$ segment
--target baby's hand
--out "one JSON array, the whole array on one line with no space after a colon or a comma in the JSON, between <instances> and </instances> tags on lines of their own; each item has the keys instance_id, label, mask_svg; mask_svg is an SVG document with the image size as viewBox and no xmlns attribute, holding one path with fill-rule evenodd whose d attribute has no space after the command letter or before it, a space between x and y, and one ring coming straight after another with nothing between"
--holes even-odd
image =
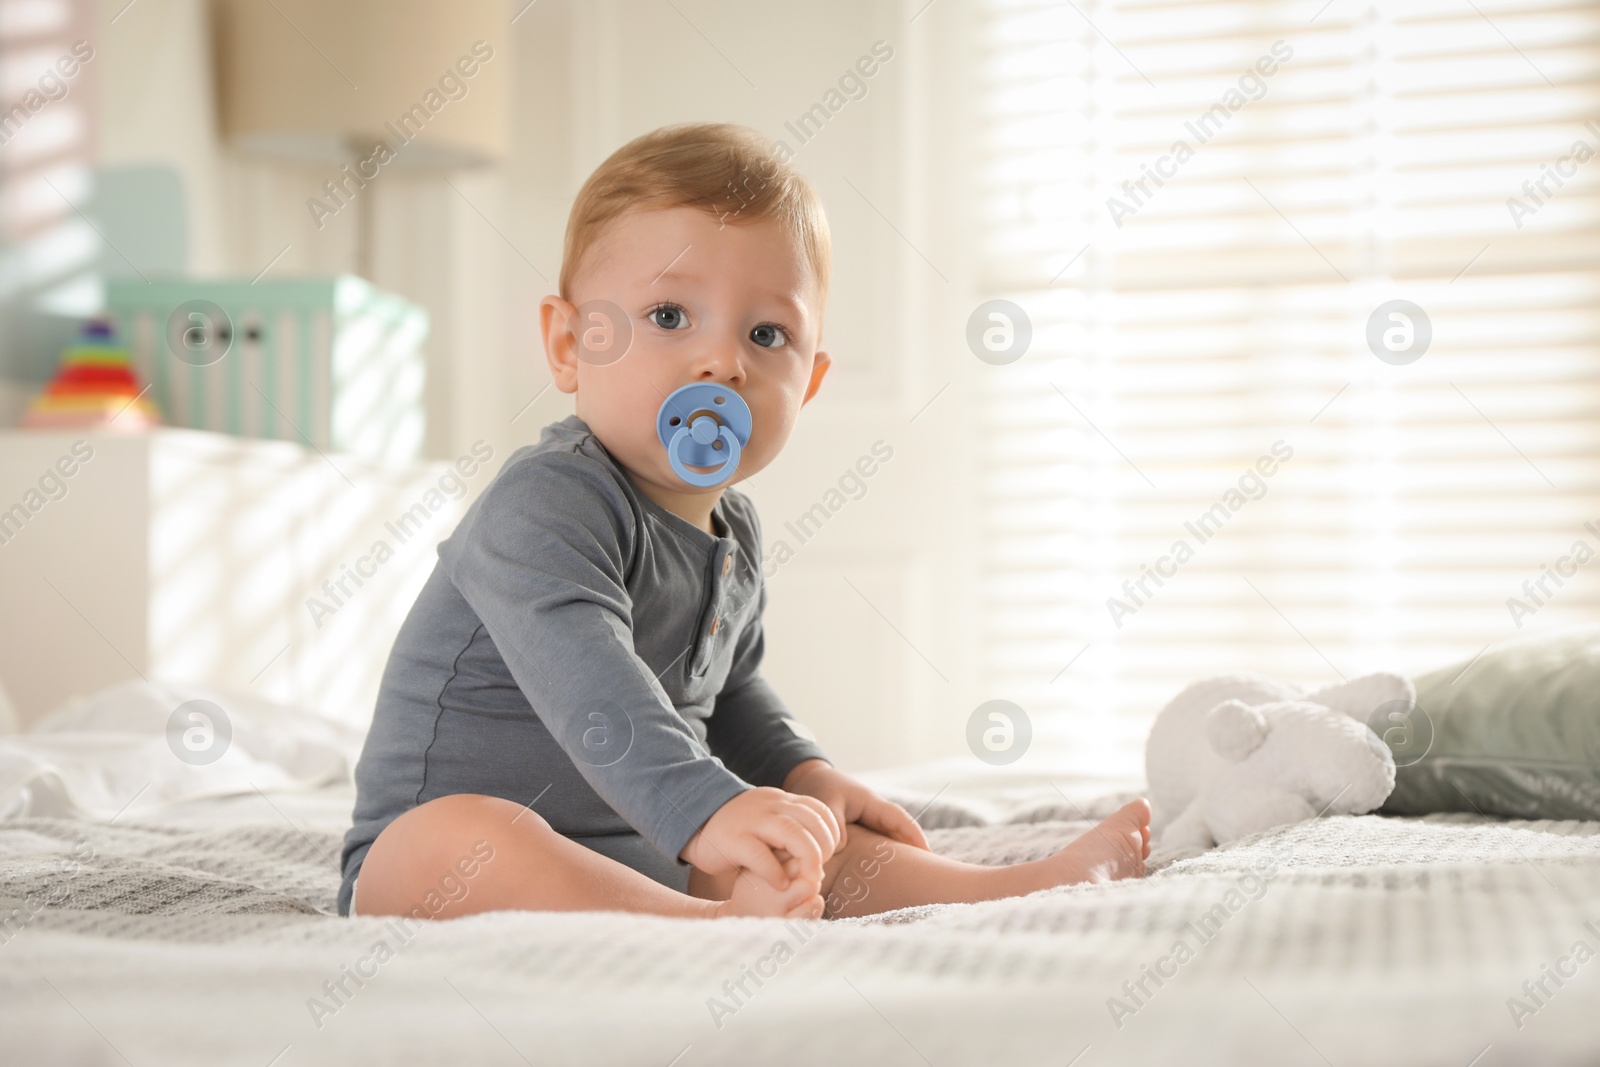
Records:
<instances>
[{"instance_id":1,"label":"baby's hand","mask_svg":"<svg viewBox=\"0 0 1600 1067\"><path fill-rule=\"evenodd\" d=\"M823 759L809 759L792 768L784 783L784 789L793 794L801 794L818 799L834 813L838 823L848 828L850 823L859 823L892 839L926 850L930 846L919 825L902 807L880 796L861 782L835 769Z\"/></svg>"},{"instance_id":2,"label":"baby's hand","mask_svg":"<svg viewBox=\"0 0 1600 1067\"><path fill-rule=\"evenodd\" d=\"M834 813L818 799L760 786L738 794L718 809L685 845L680 858L710 875L725 874L742 867L780 891L788 888L795 877L817 886L822 885L823 863L835 853L842 835Z\"/></svg>"}]
</instances>

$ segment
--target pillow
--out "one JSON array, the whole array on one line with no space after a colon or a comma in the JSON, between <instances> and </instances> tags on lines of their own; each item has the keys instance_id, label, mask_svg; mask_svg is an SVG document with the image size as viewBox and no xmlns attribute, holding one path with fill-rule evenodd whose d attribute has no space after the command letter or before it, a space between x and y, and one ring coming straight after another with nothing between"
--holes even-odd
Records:
<instances>
[{"instance_id":1,"label":"pillow","mask_svg":"<svg viewBox=\"0 0 1600 1067\"><path fill-rule=\"evenodd\" d=\"M1458 663L1415 679L1418 709L1406 727L1410 736L1394 749L1397 767L1395 790L1380 810L1384 814L1418 814L1437 811L1477 811L1490 815L1548 819L1600 819L1600 624L1540 633L1492 646L1474 661Z\"/></svg>"}]
</instances>

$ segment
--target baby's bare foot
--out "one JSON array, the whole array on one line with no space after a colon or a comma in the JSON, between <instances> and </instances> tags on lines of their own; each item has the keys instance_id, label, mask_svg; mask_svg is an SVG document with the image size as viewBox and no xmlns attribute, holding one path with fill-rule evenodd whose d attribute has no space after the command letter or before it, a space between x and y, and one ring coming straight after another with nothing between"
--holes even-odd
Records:
<instances>
[{"instance_id":1,"label":"baby's bare foot","mask_svg":"<svg viewBox=\"0 0 1600 1067\"><path fill-rule=\"evenodd\" d=\"M824 908L819 885L802 878L793 878L788 889L779 891L746 870L740 870L729 888L730 898L712 903L711 913L713 917L747 916L792 919L821 919Z\"/></svg>"},{"instance_id":2,"label":"baby's bare foot","mask_svg":"<svg viewBox=\"0 0 1600 1067\"><path fill-rule=\"evenodd\" d=\"M1118 810L1046 862L1056 866L1064 884L1109 881L1144 875L1144 862L1150 854L1150 830L1151 808L1146 798L1138 798Z\"/></svg>"}]
</instances>

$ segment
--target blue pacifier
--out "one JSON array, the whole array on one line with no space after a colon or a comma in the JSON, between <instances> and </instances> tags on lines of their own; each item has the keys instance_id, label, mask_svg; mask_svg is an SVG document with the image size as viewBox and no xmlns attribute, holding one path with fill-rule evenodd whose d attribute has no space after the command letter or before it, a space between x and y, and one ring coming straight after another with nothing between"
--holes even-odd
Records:
<instances>
[{"instance_id":1,"label":"blue pacifier","mask_svg":"<svg viewBox=\"0 0 1600 1067\"><path fill-rule=\"evenodd\" d=\"M731 477L740 462L743 446L749 442L753 418L748 406L739 394L724 386L702 382L685 385L672 392L663 402L657 416L658 435L667 452L674 471L689 484L702 487L714 486ZM691 466L718 466L716 471L698 473L687 469Z\"/></svg>"}]
</instances>

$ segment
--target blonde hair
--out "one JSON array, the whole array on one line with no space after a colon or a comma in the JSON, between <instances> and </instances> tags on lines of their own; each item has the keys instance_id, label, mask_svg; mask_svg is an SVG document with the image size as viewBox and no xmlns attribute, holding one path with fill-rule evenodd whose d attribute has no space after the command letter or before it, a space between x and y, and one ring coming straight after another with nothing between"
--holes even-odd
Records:
<instances>
[{"instance_id":1,"label":"blonde hair","mask_svg":"<svg viewBox=\"0 0 1600 1067\"><path fill-rule=\"evenodd\" d=\"M820 301L827 295L831 261L831 239L820 199L810 183L787 165L787 156L777 156L756 130L724 122L666 126L632 140L613 153L587 179L574 201L566 228L559 291L564 300L571 298L571 285L581 261L608 224L630 207L697 207L733 224L776 219L799 245L818 283Z\"/></svg>"}]
</instances>

